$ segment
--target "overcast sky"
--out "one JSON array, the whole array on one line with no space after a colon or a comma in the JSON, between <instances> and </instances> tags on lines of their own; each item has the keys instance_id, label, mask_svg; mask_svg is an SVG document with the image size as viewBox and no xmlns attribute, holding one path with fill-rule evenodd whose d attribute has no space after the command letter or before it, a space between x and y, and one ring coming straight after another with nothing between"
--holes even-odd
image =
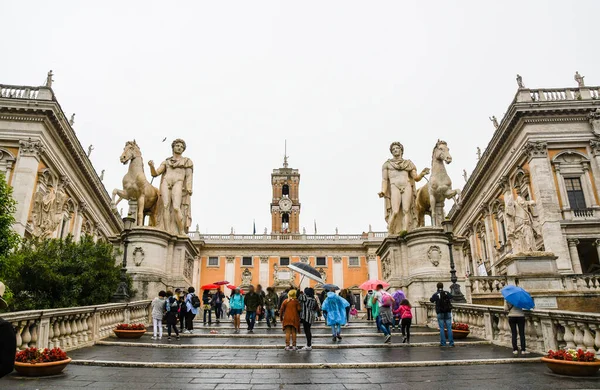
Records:
<instances>
[{"instance_id":1,"label":"overcast sky","mask_svg":"<svg viewBox=\"0 0 600 390\"><path fill-rule=\"evenodd\" d=\"M228 233L232 226L237 233L251 233L254 218L258 232L270 227L271 169L282 166L285 138L288 142L289 165L300 170L301 225L311 234L316 219L319 233L358 233L369 229L384 231L383 201L376 196L381 187L381 165L389 156L388 145L395 140L405 145L405 157L411 159L419 170L431 164L431 151L438 137L447 141L454 161L447 167L456 188L464 185L462 170L474 170L477 145L484 149L495 130L488 116L502 117L517 91L515 75L520 72L527 87L570 87L576 85L572 75L578 69L589 85L600 85L599 55L597 33L600 2L534 1L278 1L187 2L105 1L92 3L85 1L0 1L3 37L0 84L41 85L49 68L55 72L53 88L66 115L76 112L75 130L83 146L94 145L91 160L98 171L106 170L104 182L109 192L119 187L127 168L118 162L125 142L136 138L145 159L159 162L170 155L170 141L179 137L187 141L186 155L194 160L193 230L198 223L201 232Z\"/></svg>"}]
</instances>

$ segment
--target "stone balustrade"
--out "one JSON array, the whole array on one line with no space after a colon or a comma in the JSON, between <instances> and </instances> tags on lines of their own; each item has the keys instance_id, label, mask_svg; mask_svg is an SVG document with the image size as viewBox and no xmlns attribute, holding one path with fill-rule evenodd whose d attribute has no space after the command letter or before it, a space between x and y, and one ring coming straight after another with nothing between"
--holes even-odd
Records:
<instances>
[{"instance_id":1,"label":"stone balustrade","mask_svg":"<svg viewBox=\"0 0 600 390\"><path fill-rule=\"evenodd\" d=\"M535 102L556 102L565 101L599 99L600 97L600 87L589 87L560 88L538 89L520 89L517 98L518 102L532 101Z\"/></svg>"},{"instance_id":2,"label":"stone balustrade","mask_svg":"<svg viewBox=\"0 0 600 390\"><path fill-rule=\"evenodd\" d=\"M16 331L17 349L21 350L29 347L46 348L60 347L64 350L71 350L92 345L98 340L109 337L118 323L137 323L150 324L150 300L127 303L120 303L81 307L28 311L17 312L2 314L3 318L12 324Z\"/></svg>"},{"instance_id":3,"label":"stone balustrade","mask_svg":"<svg viewBox=\"0 0 600 390\"><path fill-rule=\"evenodd\" d=\"M526 312L526 331L527 349L533 352L544 353L551 349L574 348L599 354L600 348L600 314L563 311L534 310ZM485 339L502 346L511 346L511 334L507 314L502 307L465 304L453 304L453 322L468 323L471 333L474 337ZM434 304L427 302L421 302L427 309L428 325L434 328L438 327Z\"/></svg>"},{"instance_id":4,"label":"stone balustrade","mask_svg":"<svg viewBox=\"0 0 600 390\"><path fill-rule=\"evenodd\" d=\"M479 276L475 277L471 276L468 279L470 283L470 291L475 294L480 293L484 293L486 294L500 292L502 288L508 284L506 276Z\"/></svg>"},{"instance_id":5,"label":"stone balustrade","mask_svg":"<svg viewBox=\"0 0 600 390\"><path fill-rule=\"evenodd\" d=\"M49 100L47 95L51 96L51 94L45 93L40 93L41 89L49 91L47 88L41 87L22 86L4 85L0 84L0 98L28 99L32 99Z\"/></svg>"},{"instance_id":6,"label":"stone balustrade","mask_svg":"<svg viewBox=\"0 0 600 390\"><path fill-rule=\"evenodd\" d=\"M542 277L528 276L470 276L467 280L466 286L470 289L471 294L475 295L480 294L501 296L500 293L501 289L508 284L513 284L518 286L526 282L534 282L539 279L547 279L547 276ZM551 291L574 292L580 293L593 292L600 292L600 274L565 274L561 275L556 275L556 279L561 281L556 284L561 286L559 290L553 290Z\"/></svg>"},{"instance_id":7,"label":"stone balustrade","mask_svg":"<svg viewBox=\"0 0 600 390\"><path fill-rule=\"evenodd\" d=\"M202 234L198 232L191 232L188 234L191 240L200 240L211 243L232 242L283 241L367 241L369 240L380 241L387 236L387 232L372 232L361 234L318 234L314 235L304 234L219 234Z\"/></svg>"}]
</instances>

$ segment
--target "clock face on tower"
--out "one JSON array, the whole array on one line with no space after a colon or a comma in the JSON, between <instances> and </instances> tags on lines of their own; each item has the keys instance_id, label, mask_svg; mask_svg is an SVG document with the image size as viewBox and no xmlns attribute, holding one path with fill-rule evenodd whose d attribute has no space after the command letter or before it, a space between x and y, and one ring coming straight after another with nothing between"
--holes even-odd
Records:
<instances>
[{"instance_id":1,"label":"clock face on tower","mask_svg":"<svg viewBox=\"0 0 600 390\"><path fill-rule=\"evenodd\" d=\"M279 206L281 210L282 211L286 212L291 211L292 207L292 202L291 200L287 198L284 198L279 201Z\"/></svg>"}]
</instances>

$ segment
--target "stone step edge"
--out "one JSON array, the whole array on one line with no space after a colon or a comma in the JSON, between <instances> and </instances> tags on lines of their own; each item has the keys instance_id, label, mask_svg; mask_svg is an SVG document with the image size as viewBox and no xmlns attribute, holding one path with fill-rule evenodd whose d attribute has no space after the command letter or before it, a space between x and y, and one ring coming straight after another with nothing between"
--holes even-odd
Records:
<instances>
[{"instance_id":1,"label":"stone step edge","mask_svg":"<svg viewBox=\"0 0 600 390\"><path fill-rule=\"evenodd\" d=\"M381 368L419 367L438 366L457 366L480 365L506 364L519 363L537 363L541 362L541 357L535 357L531 358L511 358L489 359L477 359L433 361L389 362L347 363L252 363L248 364L236 363L194 363L172 362L148 362L95 360L75 359L70 362L74 365L117 367L144 368L201 369L317 369L358 369Z\"/></svg>"},{"instance_id":2,"label":"stone step edge","mask_svg":"<svg viewBox=\"0 0 600 390\"><path fill-rule=\"evenodd\" d=\"M194 329L234 329L234 327L229 325L213 325L215 324L208 325L204 325L202 323L198 324L194 324ZM351 325L347 327L342 327L342 329L371 329L375 330L376 326L374 324L371 326L355 325ZM254 329L257 330L280 329L282 328L279 322L275 327L269 328L265 326L255 326ZM320 330L331 329L331 326L312 326L311 329L313 330L318 329ZM417 327L411 327L411 330L416 328L421 329L432 329L422 326ZM246 324L242 322L242 325L245 329ZM163 322L163 328L165 328L165 324ZM400 330L400 328L392 328L395 329Z\"/></svg>"},{"instance_id":3,"label":"stone step edge","mask_svg":"<svg viewBox=\"0 0 600 390\"><path fill-rule=\"evenodd\" d=\"M180 337L191 338L197 337L200 338L285 338L285 334L280 329L281 333L275 334L252 333L254 334L242 333L237 334L231 333L218 333L214 334L208 333L200 333L186 334L180 333ZM377 333L344 333L342 330L342 337L352 338L353 337L383 337L383 334ZM439 336L439 332L411 332L411 336ZM312 338L331 338L332 334L313 334ZM400 333L392 333L392 336L402 337ZM305 333L298 333L297 337L305 337ZM153 332L146 332L146 335L153 335ZM167 337L165 332L163 332L163 337ZM109 336L112 338L116 338L116 336Z\"/></svg>"},{"instance_id":4,"label":"stone step edge","mask_svg":"<svg viewBox=\"0 0 600 390\"><path fill-rule=\"evenodd\" d=\"M173 339L172 343L143 343L127 342L97 341L95 345L153 348L176 349L208 349L212 350L229 349L282 350L285 346L282 344L272 344L262 345L258 344L252 345L230 345L208 344L173 344L177 342ZM354 344L319 344L313 345L313 349L340 349L363 348L396 348L419 347L434 347L439 346L439 342L426 342L406 344L400 343L394 343L386 344L382 343ZM491 345L490 341L481 340L483 341L463 342L455 342L455 346L484 345Z\"/></svg>"}]
</instances>

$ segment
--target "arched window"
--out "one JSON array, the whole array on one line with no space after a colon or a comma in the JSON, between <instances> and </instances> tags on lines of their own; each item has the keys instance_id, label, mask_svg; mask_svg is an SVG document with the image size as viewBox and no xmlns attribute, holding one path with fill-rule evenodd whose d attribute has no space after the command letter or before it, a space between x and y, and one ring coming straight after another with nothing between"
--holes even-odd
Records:
<instances>
[{"instance_id":1,"label":"arched window","mask_svg":"<svg viewBox=\"0 0 600 390\"><path fill-rule=\"evenodd\" d=\"M288 184L284 184L282 187L282 195L285 196L289 196L289 186Z\"/></svg>"},{"instance_id":2,"label":"arched window","mask_svg":"<svg viewBox=\"0 0 600 390\"><path fill-rule=\"evenodd\" d=\"M287 213L282 213L282 233L289 233L289 214Z\"/></svg>"}]
</instances>

